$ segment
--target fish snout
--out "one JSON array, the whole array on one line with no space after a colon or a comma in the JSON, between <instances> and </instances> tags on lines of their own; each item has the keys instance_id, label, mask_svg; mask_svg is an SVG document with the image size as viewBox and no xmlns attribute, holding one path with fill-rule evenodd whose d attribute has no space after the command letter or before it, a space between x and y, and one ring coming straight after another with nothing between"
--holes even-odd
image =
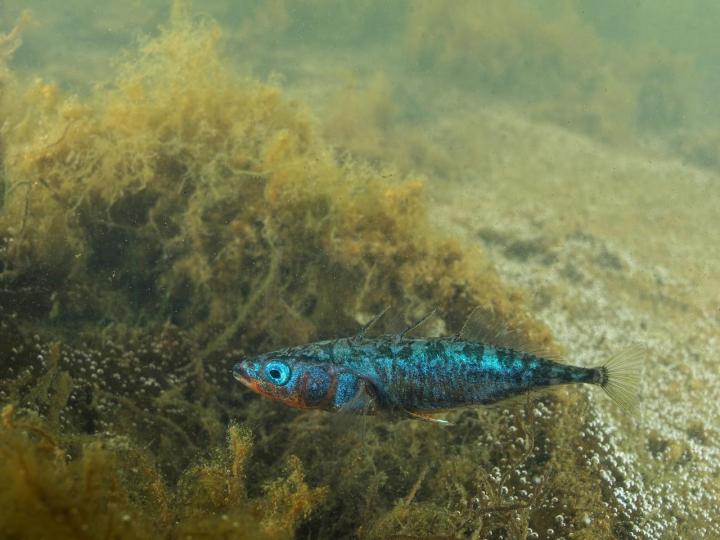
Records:
<instances>
[{"instance_id":1,"label":"fish snout","mask_svg":"<svg viewBox=\"0 0 720 540\"><path fill-rule=\"evenodd\" d=\"M259 376L260 363L249 360L244 360L237 363L233 366L233 377L240 382L247 385L252 382L257 380Z\"/></svg>"},{"instance_id":2,"label":"fish snout","mask_svg":"<svg viewBox=\"0 0 720 540\"><path fill-rule=\"evenodd\" d=\"M233 367L232 374L235 379L241 382L246 378L244 366L244 362L237 362Z\"/></svg>"}]
</instances>

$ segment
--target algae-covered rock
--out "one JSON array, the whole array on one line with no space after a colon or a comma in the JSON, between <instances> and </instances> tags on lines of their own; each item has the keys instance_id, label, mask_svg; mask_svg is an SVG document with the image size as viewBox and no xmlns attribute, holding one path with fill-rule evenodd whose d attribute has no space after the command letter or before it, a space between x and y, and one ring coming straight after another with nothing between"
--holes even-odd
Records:
<instances>
[{"instance_id":1,"label":"algae-covered rock","mask_svg":"<svg viewBox=\"0 0 720 540\"><path fill-rule=\"evenodd\" d=\"M376 312L390 300L411 316L434 304L456 324L471 307L479 304L488 316L543 336L515 306L517 298L504 291L479 254L469 254L456 242L438 239L426 223L422 179L406 178L389 184L381 171L358 164L340 164L317 133L313 119L299 104L282 99L281 89L237 77L224 68L215 51L220 32L213 24L196 28L181 20L119 66L117 80L85 101L62 97L53 86L37 81L26 92L27 117L9 129L6 172L10 189L0 223L5 250L3 281L9 288L40 292L33 306L19 300L10 307L26 314L80 325L102 319L107 323L147 324L167 321L191 329L208 352L229 344L255 346L272 341L298 342L316 336L351 332L358 312Z\"/></svg>"},{"instance_id":2,"label":"algae-covered rock","mask_svg":"<svg viewBox=\"0 0 720 540\"><path fill-rule=\"evenodd\" d=\"M208 535L231 538L286 538L291 536L297 524L326 495L322 488L311 488L305 483L299 461L291 459L287 475L273 482L262 497L248 498L244 484L245 469L252 447L250 435L235 426L229 426L227 447L218 449L208 461L188 469L174 490L170 490L153 464L153 457L124 436L100 435L61 440L37 417L16 417L13 405L6 405L2 412L2 426L0 430L0 478L2 482L0 520L3 535L19 538L155 538L159 536L188 538Z\"/></svg>"},{"instance_id":3,"label":"algae-covered rock","mask_svg":"<svg viewBox=\"0 0 720 540\"><path fill-rule=\"evenodd\" d=\"M383 169L347 158L339 159L305 107L284 97L281 88L234 75L216 54L220 31L213 23L192 23L178 5L172 25L118 63L116 78L83 98L66 96L51 84L36 80L20 91L5 136L5 198L0 217L0 352L3 356L0 400L6 403L1 437L0 528L17 536L154 537L386 537L393 535L517 536L550 529L589 535L588 513L598 537L608 537L631 516L619 513L604 491L599 468L580 461L594 444L584 430L583 395L563 392L495 410L457 413L453 430L425 424L299 413L253 397L233 383L229 368L238 357L281 345L352 334L369 317L390 303L407 323L437 306L445 332L457 331L474 307L487 338L503 328L541 347L553 346L548 330L528 315L521 294L505 288L481 251L437 234L428 221L422 177L395 178Z\"/></svg>"}]
</instances>

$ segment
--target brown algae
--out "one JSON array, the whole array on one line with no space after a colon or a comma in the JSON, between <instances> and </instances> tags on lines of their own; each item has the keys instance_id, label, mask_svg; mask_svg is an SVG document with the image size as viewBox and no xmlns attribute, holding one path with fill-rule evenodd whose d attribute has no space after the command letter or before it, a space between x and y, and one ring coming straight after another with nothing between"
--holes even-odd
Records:
<instances>
[{"instance_id":1,"label":"brown algae","mask_svg":"<svg viewBox=\"0 0 720 540\"><path fill-rule=\"evenodd\" d=\"M118 65L117 79L86 98L67 97L51 84L14 82L3 87L4 195L0 217L0 400L4 404L0 434L0 530L18 537L129 538L208 536L226 538L445 536L473 537L534 535L551 529L584 538L620 536L634 517L614 506L597 465L578 460L577 448L593 446L583 394L563 392L531 398L521 406L459 413L451 430L411 422L341 425L327 416L295 413L255 400L234 386L229 369L238 356L277 346L352 333L366 317L391 302L407 321L437 306L449 331L458 330L468 312L477 305L489 335L502 326L545 348L553 345L548 329L528 316L522 295L503 286L483 254L457 241L439 237L428 222L421 177L389 181L385 170L351 160L339 161L306 108L283 97L280 88L234 76L216 53L220 32L214 24L192 24L179 7L172 25Z\"/></svg>"}]
</instances>

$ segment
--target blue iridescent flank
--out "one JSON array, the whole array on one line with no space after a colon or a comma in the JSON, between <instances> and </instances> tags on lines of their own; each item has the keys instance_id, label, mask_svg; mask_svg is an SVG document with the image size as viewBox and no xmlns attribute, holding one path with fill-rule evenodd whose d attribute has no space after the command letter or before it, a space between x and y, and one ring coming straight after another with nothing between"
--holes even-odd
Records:
<instances>
[{"instance_id":1,"label":"blue iridescent flank","mask_svg":"<svg viewBox=\"0 0 720 540\"><path fill-rule=\"evenodd\" d=\"M602 384L604 377L599 368L591 369L561 364L548 359L514 350L453 338L403 339L395 335L370 339L350 338L319 342L272 352L237 364L234 369L234 376L255 391L294 407L363 413L431 412L471 405L493 403L533 389L562 384L579 383ZM282 385L286 372L290 374Z\"/></svg>"}]
</instances>

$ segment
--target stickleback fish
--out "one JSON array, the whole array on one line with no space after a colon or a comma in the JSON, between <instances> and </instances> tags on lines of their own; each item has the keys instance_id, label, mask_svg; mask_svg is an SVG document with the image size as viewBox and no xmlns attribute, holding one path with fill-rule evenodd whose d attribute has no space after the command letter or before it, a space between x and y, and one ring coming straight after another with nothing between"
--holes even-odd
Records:
<instances>
[{"instance_id":1,"label":"stickleback fish","mask_svg":"<svg viewBox=\"0 0 720 540\"><path fill-rule=\"evenodd\" d=\"M436 338L406 338L405 334L422 324L428 317L397 335L366 338L366 332L382 314L368 324L357 336L317 342L271 352L237 363L232 370L236 379L257 393L296 408L394 416L408 416L441 423L448 422L429 417L429 414L467 406L492 404L533 390L560 385L582 383L597 385L622 406L629 408L635 403L643 348L634 347L622 352L598 367L588 368L564 364L538 354L463 339L461 335Z\"/></svg>"}]
</instances>

